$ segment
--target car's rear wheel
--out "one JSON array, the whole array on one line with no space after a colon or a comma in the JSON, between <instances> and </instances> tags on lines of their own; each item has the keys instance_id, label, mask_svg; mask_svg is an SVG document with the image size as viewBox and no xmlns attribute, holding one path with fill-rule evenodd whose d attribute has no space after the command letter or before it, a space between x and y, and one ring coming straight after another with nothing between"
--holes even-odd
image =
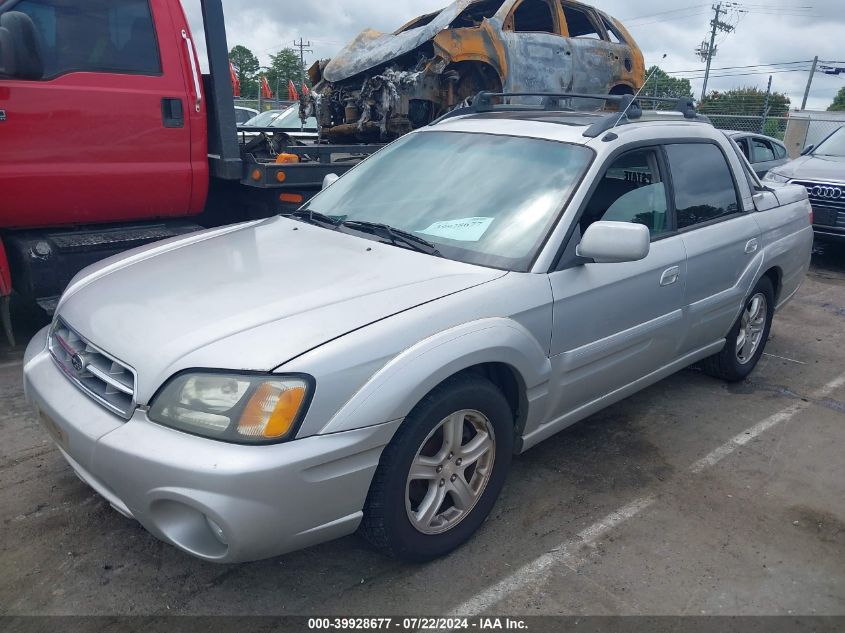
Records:
<instances>
[{"instance_id":1,"label":"car's rear wheel","mask_svg":"<svg viewBox=\"0 0 845 633\"><path fill-rule=\"evenodd\" d=\"M704 371L713 376L732 382L743 380L751 373L762 355L769 336L774 310L774 290L771 280L767 277L763 277L750 294L737 320L726 338L726 344L720 352L704 360L702 364Z\"/></svg>"},{"instance_id":2,"label":"car's rear wheel","mask_svg":"<svg viewBox=\"0 0 845 633\"><path fill-rule=\"evenodd\" d=\"M393 439L384 451L369 491L360 530L366 539L390 555L410 561L425 561L444 555L470 538L490 512L502 488L511 459L513 439L513 417L507 400L493 384L481 376L466 374L449 379L424 398L407 417Z\"/></svg>"}]
</instances>

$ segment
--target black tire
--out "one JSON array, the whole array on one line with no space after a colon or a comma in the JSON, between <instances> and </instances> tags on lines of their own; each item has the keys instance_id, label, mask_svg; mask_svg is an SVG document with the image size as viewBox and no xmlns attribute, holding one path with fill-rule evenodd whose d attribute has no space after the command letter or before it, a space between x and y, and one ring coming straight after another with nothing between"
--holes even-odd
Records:
<instances>
[{"instance_id":1,"label":"black tire","mask_svg":"<svg viewBox=\"0 0 845 633\"><path fill-rule=\"evenodd\" d=\"M763 277L758 282L744 303L742 311L726 337L726 344L720 352L703 360L701 364L703 371L712 376L730 382L736 382L744 380L752 371L763 353L769 336L774 313L775 301L774 289L771 280L767 277ZM742 325L743 315L749 307L753 298L760 293L766 299L766 317L761 339L754 354L744 363L740 362L736 349Z\"/></svg>"},{"instance_id":2,"label":"black tire","mask_svg":"<svg viewBox=\"0 0 845 633\"><path fill-rule=\"evenodd\" d=\"M449 379L437 387L418 403L407 417L383 452L368 494L359 531L366 540L388 555L411 562L423 562L445 555L468 540L484 521L491 510L503 486L512 457L514 434L513 416L508 402L499 390L488 380L478 375L467 373ZM413 525L406 510L407 482L410 466L424 442L446 417L465 409L475 410L483 414L491 424L495 438L492 468L485 485L474 505L454 526L439 534L424 534Z\"/></svg>"}]
</instances>

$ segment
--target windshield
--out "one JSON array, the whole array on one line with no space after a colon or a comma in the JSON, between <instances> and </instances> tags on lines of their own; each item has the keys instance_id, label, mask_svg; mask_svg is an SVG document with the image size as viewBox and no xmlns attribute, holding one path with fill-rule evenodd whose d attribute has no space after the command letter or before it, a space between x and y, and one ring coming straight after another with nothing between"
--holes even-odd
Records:
<instances>
[{"instance_id":1,"label":"windshield","mask_svg":"<svg viewBox=\"0 0 845 633\"><path fill-rule=\"evenodd\" d=\"M274 127L299 130L302 126L300 115L300 110L299 106L292 106L283 112L270 123L270 127ZM306 119L305 130L310 131L316 131L317 125L317 121L315 117L309 117Z\"/></svg>"},{"instance_id":2,"label":"windshield","mask_svg":"<svg viewBox=\"0 0 845 633\"><path fill-rule=\"evenodd\" d=\"M405 136L374 155L312 199L304 208L341 220L354 220L381 223L412 233L434 244L443 256L456 260L510 270L526 271L561 209L591 161L593 152L585 147L546 140L485 134L448 132L421 132Z\"/></svg>"},{"instance_id":3,"label":"windshield","mask_svg":"<svg viewBox=\"0 0 845 633\"><path fill-rule=\"evenodd\" d=\"M279 116L282 111L280 110L269 110L256 115L245 123L244 126L259 127L267 127L273 122L275 118Z\"/></svg>"},{"instance_id":4,"label":"windshield","mask_svg":"<svg viewBox=\"0 0 845 633\"><path fill-rule=\"evenodd\" d=\"M845 157L845 126L838 129L825 140L821 142L817 148L811 152L815 155Z\"/></svg>"}]
</instances>

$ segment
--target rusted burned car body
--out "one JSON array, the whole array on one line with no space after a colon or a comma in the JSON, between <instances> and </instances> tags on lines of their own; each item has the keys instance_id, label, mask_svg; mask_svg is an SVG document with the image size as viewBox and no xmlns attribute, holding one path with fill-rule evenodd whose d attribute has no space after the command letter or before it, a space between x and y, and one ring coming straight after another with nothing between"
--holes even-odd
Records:
<instances>
[{"instance_id":1,"label":"rusted burned car body","mask_svg":"<svg viewBox=\"0 0 845 633\"><path fill-rule=\"evenodd\" d=\"M333 59L315 64L309 72L315 85L302 114L315 113L324 135L334 139L356 137L365 140L392 138L429 122L481 91L538 92L634 93L642 84L644 72L643 56L630 34L617 20L592 7L568 0L459 0L440 11L415 18L394 33L386 35L370 29L363 31Z\"/></svg>"}]
</instances>

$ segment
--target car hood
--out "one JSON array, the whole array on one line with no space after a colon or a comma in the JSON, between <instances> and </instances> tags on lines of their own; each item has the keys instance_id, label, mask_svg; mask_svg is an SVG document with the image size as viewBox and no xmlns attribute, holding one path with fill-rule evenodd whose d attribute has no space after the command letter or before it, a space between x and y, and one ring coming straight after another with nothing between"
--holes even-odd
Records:
<instances>
[{"instance_id":1,"label":"car hood","mask_svg":"<svg viewBox=\"0 0 845 633\"><path fill-rule=\"evenodd\" d=\"M792 179L804 179L831 182L845 182L845 157L812 155L807 155L798 158L773 169L774 172Z\"/></svg>"},{"instance_id":2,"label":"car hood","mask_svg":"<svg viewBox=\"0 0 845 633\"><path fill-rule=\"evenodd\" d=\"M399 33L387 34L367 28L331 59L322 71L322 76L331 83L347 79L390 61L413 50L427 41L434 38L440 31L448 27L464 8L479 0L459 0L444 9L428 24Z\"/></svg>"},{"instance_id":3,"label":"car hood","mask_svg":"<svg viewBox=\"0 0 845 633\"><path fill-rule=\"evenodd\" d=\"M194 236L114 260L73 282L58 308L60 317L89 341L136 370L138 378L137 401L143 405L166 379L182 369L201 367L267 371L319 345L394 314L502 276L504 272L448 260L279 217L208 235Z\"/></svg>"}]
</instances>

